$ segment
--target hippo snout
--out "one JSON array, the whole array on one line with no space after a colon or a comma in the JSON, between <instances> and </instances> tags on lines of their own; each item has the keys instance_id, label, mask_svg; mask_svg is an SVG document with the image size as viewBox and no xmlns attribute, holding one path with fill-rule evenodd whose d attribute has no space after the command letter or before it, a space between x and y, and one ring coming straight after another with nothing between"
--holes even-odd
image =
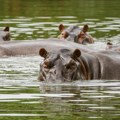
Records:
<instances>
[{"instance_id":1,"label":"hippo snout","mask_svg":"<svg viewBox=\"0 0 120 120\"><path fill-rule=\"evenodd\" d=\"M43 68L42 68L39 74L38 80L39 79L41 81L47 81L45 80L49 81L53 81L56 80L56 69L55 68L49 69L45 67Z\"/></svg>"}]
</instances>

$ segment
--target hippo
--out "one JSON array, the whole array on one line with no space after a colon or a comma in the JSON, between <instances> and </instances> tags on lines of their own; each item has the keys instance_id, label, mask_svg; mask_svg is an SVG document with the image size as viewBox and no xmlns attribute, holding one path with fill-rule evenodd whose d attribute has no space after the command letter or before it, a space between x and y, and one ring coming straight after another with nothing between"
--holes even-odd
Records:
<instances>
[{"instance_id":1,"label":"hippo","mask_svg":"<svg viewBox=\"0 0 120 120\"><path fill-rule=\"evenodd\" d=\"M110 42L107 42L106 50L115 51L116 51L120 52L120 44L114 45L109 41Z\"/></svg>"},{"instance_id":2,"label":"hippo","mask_svg":"<svg viewBox=\"0 0 120 120\"><path fill-rule=\"evenodd\" d=\"M120 52L120 45L112 45L111 48L105 49L111 51L116 51Z\"/></svg>"},{"instance_id":3,"label":"hippo","mask_svg":"<svg viewBox=\"0 0 120 120\"><path fill-rule=\"evenodd\" d=\"M38 78L38 80L43 81L56 81L58 80L65 81L84 80L101 79L107 80L120 79L120 52L113 51L109 51L89 52L84 52L83 50L76 48L72 49L64 48L60 49L57 51L49 51L44 48L41 48L39 52L39 55L44 59L42 63L40 65L40 70Z\"/></svg>"},{"instance_id":4,"label":"hippo","mask_svg":"<svg viewBox=\"0 0 120 120\"><path fill-rule=\"evenodd\" d=\"M113 46L114 45L110 42L107 42L106 49L107 50L111 49Z\"/></svg>"},{"instance_id":5,"label":"hippo","mask_svg":"<svg viewBox=\"0 0 120 120\"><path fill-rule=\"evenodd\" d=\"M13 56L28 55L26 56L33 55L39 55L39 49L44 47L45 48L48 50L54 50L56 51L57 49L64 48L71 48L71 49L75 47L76 48L80 48L84 51L91 51L91 49L86 46L85 48L83 45L80 45L76 43L74 43L70 41L63 41L56 38L48 38L50 39L46 39L30 40L20 40L20 41L18 40L2 42L2 44L0 44L0 57L5 56Z\"/></svg>"},{"instance_id":6,"label":"hippo","mask_svg":"<svg viewBox=\"0 0 120 120\"><path fill-rule=\"evenodd\" d=\"M44 62L40 64L40 69L39 80L44 81L51 79L55 80L60 79L65 81L69 81L81 79L89 80L90 79L120 79L120 73L119 75L120 67L120 52L116 51L96 51L96 52L87 46L81 45L83 44L78 44L74 42L69 41L65 41L54 38L55 39L50 38L52 39L44 39L29 41L6 41L5 43L1 44L0 45L0 57L5 56L16 56L25 55L29 56L34 55L39 55L44 58Z\"/></svg>"},{"instance_id":7,"label":"hippo","mask_svg":"<svg viewBox=\"0 0 120 120\"><path fill-rule=\"evenodd\" d=\"M10 28L8 26L6 27L2 30L0 30L0 42L3 41L10 41Z\"/></svg>"},{"instance_id":8,"label":"hippo","mask_svg":"<svg viewBox=\"0 0 120 120\"><path fill-rule=\"evenodd\" d=\"M57 37L60 39L66 39L66 40L75 42L81 44L86 44L90 43L90 44L94 42L93 37L87 33L88 29L89 29L88 25L85 25L81 28L75 25L69 27L65 29L64 25L62 24L59 25L59 30L61 34Z\"/></svg>"}]
</instances>

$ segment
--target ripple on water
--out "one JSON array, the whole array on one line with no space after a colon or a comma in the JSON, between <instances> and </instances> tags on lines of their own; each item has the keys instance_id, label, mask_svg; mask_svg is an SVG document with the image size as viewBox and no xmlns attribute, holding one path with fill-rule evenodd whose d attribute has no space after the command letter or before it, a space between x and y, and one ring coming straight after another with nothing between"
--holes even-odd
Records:
<instances>
[{"instance_id":1,"label":"ripple on water","mask_svg":"<svg viewBox=\"0 0 120 120\"><path fill-rule=\"evenodd\" d=\"M0 116L25 116L23 117L28 116L32 116L30 117L35 116L50 116L47 114L26 114L18 113L20 114L16 113L17 114L13 113L9 113L11 114L0 114Z\"/></svg>"},{"instance_id":2,"label":"ripple on water","mask_svg":"<svg viewBox=\"0 0 120 120\"><path fill-rule=\"evenodd\" d=\"M30 99L41 98L40 95L41 94L27 94L21 93L19 94L0 94L0 100L7 99L12 99L10 100L14 99L12 100L16 99L20 99L18 100L25 99Z\"/></svg>"}]
</instances>

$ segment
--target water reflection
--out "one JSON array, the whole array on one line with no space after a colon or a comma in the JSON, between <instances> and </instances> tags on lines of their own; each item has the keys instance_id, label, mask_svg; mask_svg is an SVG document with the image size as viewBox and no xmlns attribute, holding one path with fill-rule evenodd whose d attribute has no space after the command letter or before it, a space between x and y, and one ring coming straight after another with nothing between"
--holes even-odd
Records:
<instances>
[{"instance_id":1,"label":"water reflection","mask_svg":"<svg viewBox=\"0 0 120 120\"><path fill-rule=\"evenodd\" d=\"M40 86L41 90L40 90L42 93L44 97L44 102L46 103L45 105L49 107L50 111L50 113L52 112L57 114L56 111L63 112L61 111L65 111L64 116L66 119L66 115L69 114L73 116L74 117L75 115L81 118L84 118L85 115L88 118L105 118L106 114L105 110L106 111L107 111L109 117L113 117L120 114L118 102L119 101L119 97L117 97L120 93L119 91L120 87L119 87L120 85L119 80L114 81L114 83L116 84L112 85L113 81L99 81L95 80L91 82L85 81L87 82L80 81L73 83L53 85L54 84L44 84ZM109 93L112 86L113 89L112 90L114 94ZM117 105L113 103L118 103ZM117 109L117 114L116 112ZM110 84L111 82L111 86ZM117 86L117 90L116 88ZM110 102L107 102L108 101Z\"/></svg>"}]
</instances>

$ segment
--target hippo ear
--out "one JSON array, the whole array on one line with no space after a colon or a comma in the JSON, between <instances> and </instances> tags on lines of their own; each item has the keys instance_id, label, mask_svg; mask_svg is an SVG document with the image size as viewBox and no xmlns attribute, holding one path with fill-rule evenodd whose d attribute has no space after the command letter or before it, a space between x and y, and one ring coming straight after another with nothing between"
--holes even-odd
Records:
<instances>
[{"instance_id":1,"label":"hippo ear","mask_svg":"<svg viewBox=\"0 0 120 120\"><path fill-rule=\"evenodd\" d=\"M87 32L89 28L87 24L83 26L83 32L86 33Z\"/></svg>"},{"instance_id":2,"label":"hippo ear","mask_svg":"<svg viewBox=\"0 0 120 120\"><path fill-rule=\"evenodd\" d=\"M39 55L42 57L46 58L46 57L48 53L44 48L41 48L39 51Z\"/></svg>"},{"instance_id":3,"label":"hippo ear","mask_svg":"<svg viewBox=\"0 0 120 120\"><path fill-rule=\"evenodd\" d=\"M9 26L8 26L4 28L4 31L9 31Z\"/></svg>"},{"instance_id":4,"label":"hippo ear","mask_svg":"<svg viewBox=\"0 0 120 120\"><path fill-rule=\"evenodd\" d=\"M59 30L61 33L64 29L64 26L65 25L61 24L59 26Z\"/></svg>"},{"instance_id":5,"label":"hippo ear","mask_svg":"<svg viewBox=\"0 0 120 120\"><path fill-rule=\"evenodd\" d=\"M79 49L75 49L73 53L73 58L77 58L81 56L81 51Z\"/></svg>"}]
</instances>

